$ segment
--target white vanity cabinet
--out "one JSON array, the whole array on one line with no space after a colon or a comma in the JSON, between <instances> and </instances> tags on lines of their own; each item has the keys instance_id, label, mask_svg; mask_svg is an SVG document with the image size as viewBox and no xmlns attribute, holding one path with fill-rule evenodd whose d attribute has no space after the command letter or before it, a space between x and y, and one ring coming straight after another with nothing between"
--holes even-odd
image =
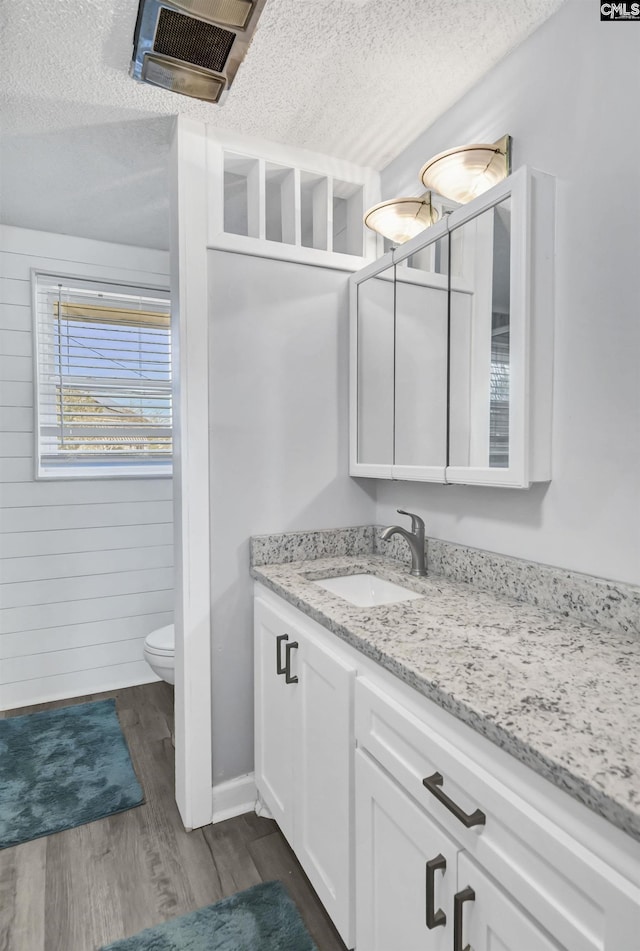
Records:
<instances>
[{"instance_id":1,"label":"white vanity cabinet","mask_svg":"<svg viewBox=\"0 0 640 951\"><path fill-rule=\"evenodd\" d=\"M588 846L601 835L603 823L539 777L425 699L415 702L373 672L357 678L355 699L356 769L356 928L358 951L389 951L388 935L401 928L407 939L401 951L444 950L491 951L636 951L636 936L640 927L640 849L629 841L634 859L625 866L625 857L611 848L611 864ZM440 910L447 920L429 928L428 917ZM427 877L427 864L441 858L433 872L433 880ZM584 814L571 834L567 831L579 811ZM393 898L386 898L385 884L394 883ZM627 874L621 874L614 864L621 860ZM611 828L612 841L625 838Z\"/></svg>"},{"instance_id":2,"label":"white vanity cabinet","mask_svg":"<svg viewBox=\"0 0 640 951\"><path fill-rule=\"evenodd\" d=\"M297 691L291 682L293 675L285 675L286 645L290 654L299 649L299 643L284 619L260 600L256 598L254 618L255 711L256 747L255 775L259 794L287 839L293 839L294 767L296 760L294 731L298 722L299 697Z\"/></svg>"},{"instance_id":3,"label":"white vanity cabinet","mask_svg":"<svg viewBox=\"0 0 640 951\"><path fill-rule=\"evenodd\" d=\"M456 866L460 847L361 750L356 750L356 843L357 865L356 895L358 947L370 951L387 951L395 947L408 951L451 951L450 911L456 889Z\"/></svg>"},{"instance_id":4,"label":"white vanity cabinet","mask_svg":"<svg viewBox=\"0 0 640 951\"><path fill-rule=\"evenodd\" d=\"M396 948L406 951L459 951L469 947L477 951L560 951L559 945L552 941L461 848L437 823L393 782L384 771L358 749L356 753L356 778L357 930L359 951L389 951Z\"/></svg>"},{"instance_id":5,"label":"white vanity cabinet","mask_svg":"<svg viewBox=\"0 0 640 951\"><path fill-rule=\"evenodd\" d=\"M351 277L350 391L351 476L524 488L551 478L551 405L553 370L553 326L554 186L552 177L524 167L470 203L459 208L422 233Z\"/></svg>"},{"instance_id":6,"label":"white vanity cabinet","mask_svg":"<svg viewBox=\"0 0 640 951\"><path fill-rule=\"evenodd\" d=\"M353 947L353 737L352 710L355 667L339 650L315 636L310 623L284 603L278 604L266 594L255 599L255 710L256 754L255 779L258 793L285 835L348 948Z\"/></svg>"},{"instance_id":7,"label":"white vanity cabinet","mask_svg":"<svg viewBox=\"0 0 640 951\"><path fill-rule=\"evenodd\" d=\"M255 602L256 783L260 800L268 807L290 843L347 947L366 951L639 951L640 938L640 845L547 780L259 584Z\"/></svg>"},{"instance_id":8,"label":"white vanity cabinet","mask_svg":"<svg viewBox=\"0 0 640 951\"><path fill-rule=\"evenodd\" d=\"M494 881L470 860L464 852L458 856L458 891L454 899L454 947L474 949L474 951L492 951L496 948L505 951L561 951L560 946L543 932L542 928L533 921L526 912L510 900L505 890L497 886ZM456 937L456 914L458 931Z\"/></svg>"}]
</instances>

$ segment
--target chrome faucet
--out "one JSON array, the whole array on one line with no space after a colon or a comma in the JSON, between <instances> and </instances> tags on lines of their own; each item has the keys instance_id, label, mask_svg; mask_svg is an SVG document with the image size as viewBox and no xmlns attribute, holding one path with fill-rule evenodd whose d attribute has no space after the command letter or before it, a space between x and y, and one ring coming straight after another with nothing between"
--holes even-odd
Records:
<instances>
[{"instance_id":1,"label":"chrome faucet","mask_svg":"<svg viewBox=\"0 0 640 951\"><path fill-rule=\"evenodd\" d=\"M382 533L381 538L386 541L394 534L399 534L403 536L410 546L412 558L411 575L422 577L427 575L425 552L425 525L423 519L417 515L399 509L397 514L408 515L412 520L412 528L411 533L400 526L389 526Z\"/></svg>"}]
</instances>

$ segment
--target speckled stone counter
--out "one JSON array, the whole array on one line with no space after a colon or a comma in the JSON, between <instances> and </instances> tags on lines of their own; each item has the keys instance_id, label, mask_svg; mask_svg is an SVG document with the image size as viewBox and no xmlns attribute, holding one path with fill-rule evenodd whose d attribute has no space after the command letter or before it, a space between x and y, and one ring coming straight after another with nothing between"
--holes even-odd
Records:
<instances>
[{"instance_id":1,"label":"speckled stone counter","mask_svg":"<svg viewBox=\"0 0 640 951\"><path fill-rule=\"evenodd\" d=\"M516 599L604 629L625 633L634 631L640 638L640 587L534 562L485 550L472 548L433 538L427 538L426 550L429 575L443 575L451 580L461 581L481 590ZM336 555L379 554L391 560L410 564L410 552L405 540L396 535L387 541L381 540L382 526L365 525L356 527L290 532L252 537L251 542L251 564L256 566Z\"/></svg>"},{"instance_id":2,"label":"speckled stone counter","mask_svg":"<svg viewBox=\"0 0 640 951\"><path fill-rule=\"evenodd\" d=\"M274 564L254 564L251 570L254 578L440 706L626 832L640 840L640 639L636 633L601 629L507 597L502 597L441 576L415 580L403 566L373 554L354 553ZM356 607L312 583L314 578L371 572L425 595L422 599L371 608ZM354 531L353 545L364 548L366 541Z\"/></svg>"}]
</instances>

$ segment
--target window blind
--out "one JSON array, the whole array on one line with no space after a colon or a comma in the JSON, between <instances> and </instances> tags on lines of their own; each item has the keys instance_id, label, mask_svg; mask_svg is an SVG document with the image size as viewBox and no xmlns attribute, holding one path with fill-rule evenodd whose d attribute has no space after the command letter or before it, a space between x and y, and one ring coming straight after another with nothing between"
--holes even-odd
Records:
<instances>
[{"instance_id":1,"label":"window blind","mask_svg":"<svg viewBox=\"0 0 640 951\"><path fill-rule=\"evenodd\" d=\"M35 293L37 356L38 455L41 474L95 474L96 467L110 471L127 470L166 471L171 462L172 438L170 305L167 293L149 289L37 275Z\"/></svg>"},{"instance_id":2,"label":"window blind","mask_svg":"<svg viewBox=\"0 0 640 951\"><path fill-rule=\"evenodd\" d=\"M510 389L510 335L509 314L494 313L492 320L490 387L490 456L489 465L494 468L507 468L509 464Z\"/></svg>"}]
</instances>

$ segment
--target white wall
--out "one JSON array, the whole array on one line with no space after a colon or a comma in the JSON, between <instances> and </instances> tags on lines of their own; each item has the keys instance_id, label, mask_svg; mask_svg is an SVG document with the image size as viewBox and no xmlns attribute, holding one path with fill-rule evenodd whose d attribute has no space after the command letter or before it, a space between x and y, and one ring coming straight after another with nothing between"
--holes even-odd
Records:
<instances>
[{"instance_id":1,"label":"white wall","mask_svg":"<svg viewBox=\"0 0 640 951\"><path fill-rule=\"evenodd\" d=\"M253 770L252 582L249 575L249 538L252 534L369 523L373 515L373 483L348 477L347 388L348 346L347 273L338 271L223 252L209 251L211 431L211 464L214 784Z\"/></svg>"},{"instance_id":2,"label":"white wall","mask_svg":"<svg viewBox=\"0 0 640 951\"><path fill-rule=\"evenodd\" d=\"M168 253L4 226L0 226L0 708L9 708L65 696L75 696L156 679L142 659L142 642L148 632L173 620L172 479L33 481L34 426L30 272L33 267L76 276L98 277L168 286Z\"/></svg>"},{"instance_id":3,"label":"white wall","mask_svg":"<svg viewBox=\"0 0 640 951\"><path fill-rule=\"evenodd\" d=\"M397 523L396 507L412 509L424 515L429 535L631 583L640 583L640 236L640 125L636 120L640 95L637 28L627 23L600 23L596 3L571 0L407 149L382 174L383 198L417 191L417 171L432 154L468 141L492 141L508 131L514 138L514 169L525 163L557 176L555 383L554 391L553 480L525 491L378 482L377 522Z\"/></svg>"},{"instance_id":4,"label":"white wall","mask_svg":"<svg viewBox=\"0 0 640 951\"><path fill-rule=\"evenodd\" d=\"M57 101L52 108L38 112L25 102L3 109L2 170L0 177L0 222L24 228L112 242L126 242L137 247L167 249L169 232L168 185L168 153L174 116L135 117L132 110L124 120L121 113L95 104L82 104L73 101ZM24 76L37 69L40 83L46 63L38 61L34 50L25 48L22 53ZM9 25L4 22L5 37L9 35ZM15 128L15 114L21 117Z\"/></svg>"}]
</instances>

